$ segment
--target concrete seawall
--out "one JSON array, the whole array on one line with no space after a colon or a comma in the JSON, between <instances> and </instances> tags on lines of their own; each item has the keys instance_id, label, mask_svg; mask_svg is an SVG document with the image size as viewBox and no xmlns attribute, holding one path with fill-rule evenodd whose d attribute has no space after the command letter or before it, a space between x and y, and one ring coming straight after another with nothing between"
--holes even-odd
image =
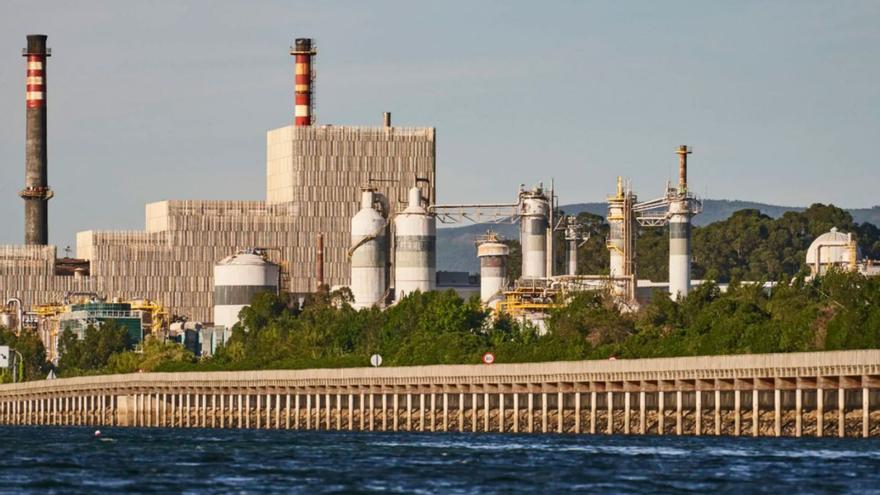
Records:
<instances>
[{"instance_id":1,"label":"concrete seawall","mask_svg":"<svg viewBox=\"0 0 880 495\"><path fill-rule=\"evenodd\" d=\"M106 425L123 426L356 430L506 432L533 433L658 434L863 437L880 436L880 350L545 363L191 373L150 373L83 377L0 386L0 424L31 425Z\"/></svg>"}]
</instances>

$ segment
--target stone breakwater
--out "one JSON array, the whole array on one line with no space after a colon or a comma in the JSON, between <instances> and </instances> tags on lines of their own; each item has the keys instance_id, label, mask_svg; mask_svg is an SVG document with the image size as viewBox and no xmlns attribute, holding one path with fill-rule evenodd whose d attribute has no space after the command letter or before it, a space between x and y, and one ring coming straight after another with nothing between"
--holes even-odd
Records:
<instances>
[{"instance_id":1,"label":"stone breakwater","mask_svg":"<svg viewBox=\"0 0 880 495\"><path fill-rule=\"evenodd\" d=\"M0 386L0 424L27 425L103 425L148 427L255 428L380 431L453 431L531 433L859 437L880 436L880 350L834 352L512 364L191 373L149 373L71 378Z\"/></svg>"}]
</instances>

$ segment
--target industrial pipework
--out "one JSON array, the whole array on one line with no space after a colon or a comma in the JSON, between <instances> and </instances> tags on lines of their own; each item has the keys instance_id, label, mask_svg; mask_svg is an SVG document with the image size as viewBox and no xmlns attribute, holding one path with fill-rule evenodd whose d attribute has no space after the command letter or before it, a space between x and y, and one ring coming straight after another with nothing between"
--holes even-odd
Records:
<instances>
[{"instance_id":1,"label":"industrial pipework","mask_svg":"<svg viewBox=\"0 0 880 495\"><path fill-rule=\"evenodd\" d=\"M312 99L313 91L312 85L313 81L312 58L317 52L312 43L312 39L308 38L297 38L290 52L295 58L295 126L309 126L313 124L312 109L313 111L313 103Z\"/></svg>"},{"instance_id":2,"label":"industrial pipework","mask_svg":"<svg viewBox=\"0 0 880 495\"><path fill-rule=\"evenodd\" d=\"M23 51L22 55L27 58L26 99L26 164L25 187L20 193L25 202L25 245L48 245L48 200L54 196L47 183L47 129L46 88L46 60L52 53L46 46L47 35L27 35L28 46Z\"/></svg>"}]
</instances>

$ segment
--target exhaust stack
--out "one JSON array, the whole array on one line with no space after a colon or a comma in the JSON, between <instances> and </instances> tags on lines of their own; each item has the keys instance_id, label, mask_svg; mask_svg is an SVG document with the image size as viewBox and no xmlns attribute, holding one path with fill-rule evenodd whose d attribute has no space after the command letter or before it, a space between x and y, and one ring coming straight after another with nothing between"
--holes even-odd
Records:
<instances>
[{"instance_id":1,"label":"exhaust stack","mask_svg":"<svg viewBox=\"0 0 880 495\"><path fill-rule=\"evenodd\" d=\"M317 53L312 44L312 39L308 38L300 38L295 40L295 44L291 49L290 54L295 57L295 126L311 126L313 122L312 112L313 108L312 95L312 82L313 78L312 63L312 57Z\"/></svg>"},{"instance_id":2,"label":"exhaust stack","mask_svg":"<svg viewBox=\"0 0 880 495\"><path fill-rule=\"evenodd\" d=\"M26 99L26 164L25 187L19 194L25 201L25 245L48 245L48 200L54 196L47 182L47 122L46 99L46 60L51 54L51 50L46 48L47 35L27 35L28 43L22 54L27 60Z\"/></svg>"}]
</instances>

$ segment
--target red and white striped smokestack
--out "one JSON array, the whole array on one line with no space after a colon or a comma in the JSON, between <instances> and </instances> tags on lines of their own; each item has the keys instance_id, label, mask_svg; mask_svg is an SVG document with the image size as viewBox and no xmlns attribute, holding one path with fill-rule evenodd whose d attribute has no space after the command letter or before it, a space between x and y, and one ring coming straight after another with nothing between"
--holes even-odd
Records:
<instances>
[{"instance_id":1,"label":"red and white striped smokestack","mask_svg":"<svg viewBox=\"0 0 880 495\"><path fill-rule=\"evenodd\" d=\"M312 45L312 39L308 38L295 39L295 44L291 49L291 53L295 58L295 126L309 126L313 124L312 108L313 110L312 93L312 56L316 55L316 51Z\"/></svg>"},{"instance_id":2,"label":"red and white striped smokestack","mask_svg":"<svg viewBox=\"0 0 880 495\"><path fill-rule=\"evenodd\" d=\"M47 126L46 91L46 60L52 53L46 46L47 35L33 34L27 36L27 45L22 54L27 59L26 86L26 147L25 158L26 164L25 187L19 194L25 201L25 244L34 245L48 245L48 200L54 196L47 183Z\"/></svg>"}]
</instances>

